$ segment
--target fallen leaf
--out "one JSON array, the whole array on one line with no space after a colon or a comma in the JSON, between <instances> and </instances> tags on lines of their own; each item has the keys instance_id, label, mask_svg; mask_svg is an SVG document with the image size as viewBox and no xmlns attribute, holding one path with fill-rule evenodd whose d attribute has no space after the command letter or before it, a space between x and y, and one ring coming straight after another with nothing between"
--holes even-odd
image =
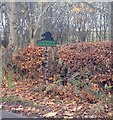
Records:
<instances>
[{"instance_id":1,"label":"fallen leaf","mask_svg":"<svg viewBox=\"0 0 113 120\"><path fill-rule=\"evenodd\" d=\"M58 113L56 112L50 112L44 115L46 117L52 117L56 115Z\"/></svg>"},{"instance_id":2,"label":"fallen leaf","mask_svg":"<svg viewBox=\"0 0 113 120\"><path fill-rule=\"evenodd\" d=\"M71 111L65 111L64 114L66 116L72 116L74 114L69 112Z\"/></svg>"},{"instance_id":3,"label":"fallen leaf","mask_svg":"<svg viewBox=\"0 0 113 120\"><path fill-rule=\"evenodd\" d=\"M78 111L82 108L82 104L81 106L79 106L75 109Z\"/></svg>"},{"instance_id":4,"label":"fallen leaf","mask_svg":"<svg viewBox=\"0 0 113 120\"><path fill-rule=\"evenodd\" d=\"M113 113L109 112L106 114L111 117L112 115L113 117Z\"/></svg>"},{"instance_id":5,"label":"fallen leaf","mask_svg":"<svg viewBox=\"0 0 113 120\"><path fill-rule=\"evenodd\" d=\"M74 117L70 116L64 116L64 119L72 119Z\"/></svg>"},{"instance_id":6,"label":"fallen leaf","mask_svg":"<svg viewBox=\"0 0 113 120\"><path fill-rule=\"evenodd\" d=\"M47 105L53 105L55 103L53 102L48 102Z\"/></svg>"}]
</instances>

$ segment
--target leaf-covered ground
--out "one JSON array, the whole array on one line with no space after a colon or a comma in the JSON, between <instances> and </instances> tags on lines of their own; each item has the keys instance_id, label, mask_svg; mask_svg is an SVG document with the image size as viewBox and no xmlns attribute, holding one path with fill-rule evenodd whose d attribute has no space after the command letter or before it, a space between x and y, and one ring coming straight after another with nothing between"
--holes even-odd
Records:
<instances>
[{"instance_id":1,"label":"leaf-covered ground","mask_svg":"<svg viewBox=\"0 0 113 120\"><path fill-rule=\"evenodd\" d=\"M41 117L64 118L108 118L112 118L113 114L113 107L112 103L113 95L112 97L113 91L112 93L113 85L113 74L112 76L113 69L113 65L111 59L112 52L111 47L111 42L102 42L86 43L82 42L84 43L79 43L71 45L67 45L57 48L57 53L54 52L55 55L67 65L70 72L67 77L67 85L63 86L59 77L61 73L56 71L59 70L59 65L57 59L56 59L49 55L49 61L54 67L48 69L52 72L49 73L48 80L45 86L44 79L44 49L40 47L34 46L29 46L24 49L18 54L13 56L13 64L11 65L14 71L14 72L7 70L4 71L4 79L2 85L2 92L1 96L2 98L2 102L0 106L4 109L10 111L24 115L27 115L31 117ZM52 49L49 50L50 55L52 54Z\"/></svg>"},{"instance_id":2,"label":"leaf-covered ground","mask_svg":"<svg viewBox=\"0 0 113 120\"><path fill-rule=\"evenodd\" d=\"M90 103L88 100L88 99L84 99L84 98L80 96L76 96L76 93L74 94L73 88L74 87L69 84L66 86L59 86L51 84L48 84L45 89L45 85L40 85L37 81L25 80L22 80L18 81L13 81L13 88L11 89L8 88L8 82L6 81L5 80L3 85L2 92L2 105L3 109L17 113L34 117L44 117L67 118L73 118L73 117L77 118L81 117L86 118L100 118L111 117L113 113L111 110L111 104L108 102L110 102L109 97L104 96L103 99L97 99L95 97L95 101L94 103ZM94 97L93 96L89 96L89 98L90 100L90 97ZM55 89L57 89L57 93L54 92L56 92Z\"/></svg>"}]
</instances>

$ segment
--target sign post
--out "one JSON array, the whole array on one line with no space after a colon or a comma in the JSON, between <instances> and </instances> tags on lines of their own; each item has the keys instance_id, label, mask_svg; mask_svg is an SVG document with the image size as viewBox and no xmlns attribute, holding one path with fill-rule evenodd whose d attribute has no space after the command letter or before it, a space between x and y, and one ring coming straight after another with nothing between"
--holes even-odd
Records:
<instances>
[{"instance_id":1,"label":"sign post","mask_svg":"<svg viewBox=\"0 0 113 120\"><path fill-rule=\"evenodd\" d=\"M48 65L48 47L55 47L57 43L56 41L50 40L39 40L37 43L38 46L42 46L45 47L45 55L44 68L44 79L45 85L47 80L48 75L47 77Z\"/></svg>"},{"instance_id":2,"label":"sign post","mask_svg":"<svg viewBox=\"0 0 113 120\"><path fill-rule=\"evenodd\" d=\"M44 68L45 68L44 71L44 81L46 85L47 76L48 66L48 47L46 45L45 50L45 58L44 65L45 63Z\"/></svg>"}]
</instances>

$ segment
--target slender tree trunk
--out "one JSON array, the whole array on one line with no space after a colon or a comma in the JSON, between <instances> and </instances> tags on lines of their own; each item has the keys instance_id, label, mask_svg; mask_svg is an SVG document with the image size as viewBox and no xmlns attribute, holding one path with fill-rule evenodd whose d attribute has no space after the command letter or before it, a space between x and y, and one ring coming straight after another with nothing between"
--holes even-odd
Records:
<instances>
[{"instance_id":1,"label":"slender tree trunk","mask_svg":"<svg viewBox=\"0 0 113 120\"><path fill-rule=\"evenodd\" d=\"M15 2L11 2L7 3L7 10L9 21L10 35L10 44L13 45L15 50L18 48L18 43L17 38L16 31L15 27L16 29L16 9Z\"/></svg>"},{"instance_id":2,"label":"slender tree trunk","mask_svg":"<svg viewBox=\"0 0 113 120\"><path fill-rule=\"evenodd\" d=\"M107 35L106 30L106 23L105 14L104 16L104 40L106 40L106 33Z\"/></svg>"},{"instance_id":3,"label":"slender tree trunk","mask_svg":"<svg viewBox=\"0 0 113 120\"><path fill-rule=\"evenodd\" d=\"M39 25L41 21L41 19L43 15L49 7L53 5L54 4L48 5L45 7L44 8L42 11L42 7L43 3L40 3L40 7L41 11L36 22L36 28L33 33L33 37L35 37L37 30L39 27ZM34 38L33 39L34 41Z\"/></svg>"},{"instance_id":4,"label":"slender tree trunk","mask_svg":"<svg viewBox=\"0 0 113 120\"><path fill-rule=\"evenodd\" d=\"M113 42L113 2L111 2L111 39Z\"/></svg>"}]
</instances>

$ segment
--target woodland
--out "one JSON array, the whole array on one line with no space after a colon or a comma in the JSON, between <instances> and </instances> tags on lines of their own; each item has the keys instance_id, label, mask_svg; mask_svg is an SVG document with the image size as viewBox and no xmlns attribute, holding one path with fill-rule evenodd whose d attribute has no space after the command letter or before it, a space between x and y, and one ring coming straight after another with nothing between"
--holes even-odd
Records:
<instances>
[{"instance_id":1,"label":"woodland","mask_svg":"<svg viewBox=\"0 0 113 120\"><path fill-rule=\"evenodd\" d=\"M0 81L1 96L0 109L8 111L32 118L61 119L93 118L99 119L103 118L113 120L113 62L112 58L113 52L113 46L112 42L113 38L113 2L0 2L0 57L0 73L1 83ZM49 31L52 35L52 37L57 44L54 46L38 46L37 41L41 40L44 33Z\"/></svg>"}]
</instances>

